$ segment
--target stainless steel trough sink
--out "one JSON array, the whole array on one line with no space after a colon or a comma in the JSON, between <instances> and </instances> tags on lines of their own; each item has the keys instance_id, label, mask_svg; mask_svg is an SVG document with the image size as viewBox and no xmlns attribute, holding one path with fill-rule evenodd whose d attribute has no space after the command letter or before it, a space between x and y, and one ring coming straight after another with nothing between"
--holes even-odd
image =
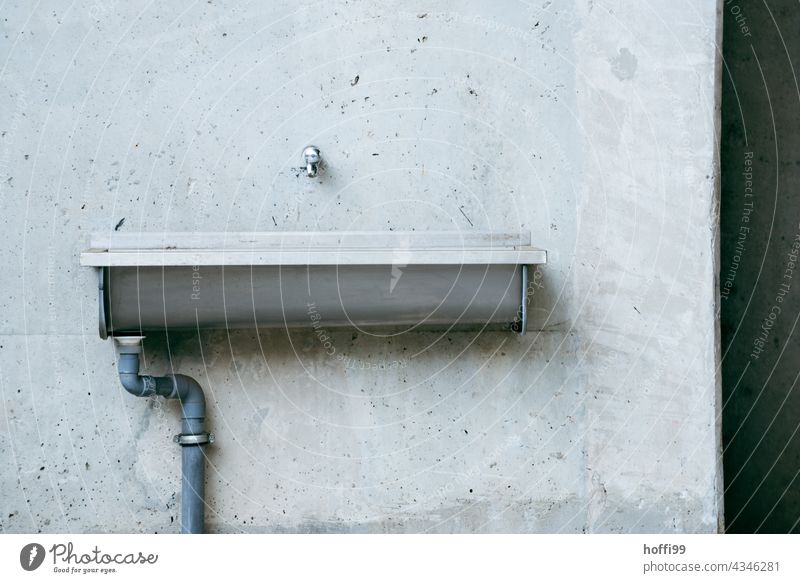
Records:
<instances>
[{"instance_id":1,"label":"stainless steel trough sink","mask_svg":"<svg viewBox=\"0 0 800 583\"><path fill-rule=\"evenodd\" d=\"M400 326L408 328L430 325L504 326L524 333L527 310L527 279L529 266L546 263L546 252L530 246L530 234L426 232L277 232L269 233L118 233L94 235L90 248L81 255L81 265L98 267L100 274L100 336L144 334L149 331L209 328L336 326Z\"/></svg>"}]
</instances>

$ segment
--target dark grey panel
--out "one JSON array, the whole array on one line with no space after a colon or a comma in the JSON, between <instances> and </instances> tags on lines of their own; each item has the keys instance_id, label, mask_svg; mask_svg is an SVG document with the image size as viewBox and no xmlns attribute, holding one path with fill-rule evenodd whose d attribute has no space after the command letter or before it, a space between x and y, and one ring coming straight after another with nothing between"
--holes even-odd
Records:
<instances>
[{"instance_id":1,"label":"dark grey panel","mask_svg":"<svg viewBox=\"0 0 800 583\"><path fill-rule=\"evenodd\" d=\"M323 326L396 326L511 323L518 318L522 297L522 267L512 265L425 266L376 265L372 266L343 266L165 267L111 267L106 285L109 331L118 333L168 329Z\"/></svg>"}]
</instances>

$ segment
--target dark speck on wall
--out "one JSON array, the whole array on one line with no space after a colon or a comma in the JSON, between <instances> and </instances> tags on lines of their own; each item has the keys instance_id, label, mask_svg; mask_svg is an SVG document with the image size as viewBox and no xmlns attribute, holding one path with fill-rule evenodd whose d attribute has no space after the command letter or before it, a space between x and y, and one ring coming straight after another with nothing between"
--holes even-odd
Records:
<instances>
[{"instance_id":1,"label":"dark speck on wall","mask_svg":"<svg viewBox=\"0 0 800 583\"><path fill-rule=\"evenodd\" d=\"M116 231L118 231L122 226L124 223L125 219L123 216L123 218L119 220L114 229Z\"/></svg>"}]
</instances>

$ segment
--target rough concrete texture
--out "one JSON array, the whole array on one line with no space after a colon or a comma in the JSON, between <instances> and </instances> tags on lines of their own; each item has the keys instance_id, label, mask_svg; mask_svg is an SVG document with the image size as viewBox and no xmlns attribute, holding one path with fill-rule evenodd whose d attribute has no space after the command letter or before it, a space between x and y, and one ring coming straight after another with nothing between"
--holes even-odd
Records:
<instances>
[{"instance_id":1,"label":"rough concrete texture","mask_svg":"<svg viewBox=\"0 0 800 583\"><path fill-rule=\"evenodd\" d=\"M725 6L725 17L722 156L723 179L722 202L721 320L723 357L726 527L729 532L800 532L800 489L798 485L800 462L800 393L796 385L800 352L797 335L800 294L796 262L800 249L800 227L796 189L800 179L800 161L797 66L800 59L800 14L796 1L772 0L764 3L732 4Z\"/></svg>"},{"instance_id":2,"label":"rough concrete texture","mask_svg":"<svg viewBox=\"0 0 800 583\"><path fill-rule=\"evenodd\" d=\"M92 231L248 231L372 229L532 230L536 244L550 250L550 265L535 277L530 334L431 331L395 336L332 330L333 356L312 331L215 331L146 341L147 371L192 374L206 387L217 443L208 451L208 529L217 532L714 532L721 518L715 296L716 237L715 158L717 2L578 1L508 2L351 2L195 3L98 2L90 6L10 2L3 13L1 118L3 175L0 383L4 404L0 434L0 523L3 531L177 531L180 454L170 439L179 426L174 403L133 399L118 386L113 345L97 338L95 274L77 263ZM299 172L300 151L310 142L320 146L329 165L325 176L311 181Z\"/></svg>"}]
</instances>

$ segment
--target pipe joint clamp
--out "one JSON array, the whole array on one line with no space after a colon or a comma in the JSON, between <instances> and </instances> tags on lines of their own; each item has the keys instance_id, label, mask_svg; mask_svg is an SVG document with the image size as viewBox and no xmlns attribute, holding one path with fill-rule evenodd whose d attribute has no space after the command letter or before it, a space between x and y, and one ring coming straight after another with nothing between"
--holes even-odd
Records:
<instances>
[{"instance_id":1,"label":"pipe joint clamp","mask_svg":"<svg viewBox=\"0 0 800 583\"><path fill-rule=\"evenodd\" d=\"M173 441L181 446L200 445L215 443L215 435L211 432L204 432L199 434L179 434L174 436Z\"/></svg>"}]
</instances>

